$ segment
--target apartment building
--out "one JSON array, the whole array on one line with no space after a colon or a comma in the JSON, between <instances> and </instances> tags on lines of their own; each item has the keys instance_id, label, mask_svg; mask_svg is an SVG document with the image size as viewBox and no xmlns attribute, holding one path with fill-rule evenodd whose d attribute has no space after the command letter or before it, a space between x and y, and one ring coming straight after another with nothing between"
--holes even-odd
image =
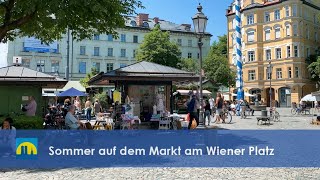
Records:
<instances>
[{"instance_id":1,"label":"apartment building","mask_svg":"<svg viewBox=\"0 0 320 180\"><path fill-rule=\"evenodd\" d=\"M244 91L248 93L257 94L258 98L265 102L269 105L270 99L269 93L270 79L271 77L271 88L272 94L271 98L278 101L282 107L291 106L292 102L299 102L302 97L316 90L315 83L310 81L310 74L307 69L306 58L315 53L319 50L320 40L320 23L318 17L320 13L320 1L316 0L244 0L242 3L241 15L242 25L242 41L243 67ZM235 14L233 4L227 9L228 31L228 39L229 61L232 67L234 68L235 53L234 48L235 42L234 37L235 31L234 22ZM269 60L272 65L272 71L271 76L268 70ZM236 92L236 89L231 89L232 92Z\"/></svg>"},{"instance_id":2,"label":"apartment building","mask_svg":"<svg viewBox=\"0 0 320 180\"><path fill-rule=\"evenodd\" d=\"M181 50L181 56L185 58L192 58L196 61L199 57L198 40L190 24L177 24L164 20L159 19L158 17L150 18L148 14L139 14L135 17L127 17L125 28L117 29L118 35L117 39L111 35L105 34L95 34L91 41L88 39L80 41L70 41L70 49L69 53L70 59L70 80L77 80L82 78L94 67L100 71L108 72L118 68L123 67L136 62L135 55L138 48L144 38L145 34L149 33L156 24L159 24L161 29L165 31L169 31L171 40L177 43ZM59 75L61 78L65 76L67 53L67 35L64 35L62 39L51 44L49 46L43 45L35 39L26 37L18 38L8 44L8 54L7 59L8 65L11 65L13 56L17 56L22 57L22 65L38 71ZM203 55L206 56L210 48L210 34L206 34L203 40Z\"/></svg>"}]
</instances>

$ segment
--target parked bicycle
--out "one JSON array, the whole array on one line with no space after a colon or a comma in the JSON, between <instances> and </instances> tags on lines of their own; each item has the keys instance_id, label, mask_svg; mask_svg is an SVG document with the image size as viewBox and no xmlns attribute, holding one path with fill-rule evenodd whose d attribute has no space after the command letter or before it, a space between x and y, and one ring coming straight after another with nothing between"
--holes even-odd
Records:
<instances>
[{"instance_id":1,"label":"parked bicycle","mask_svg":"<svg viewBox=\"0 0 320 180\"><path fill-rule=\"evenodd\" d=\"M291 114L294 115L298 114L299 115L301 114L308 115L306 114L310 115L310 109L309 109L305 107L298 107L296 106L291 109Z\"/></svg>"},{"instance_id":2,"label":"parked bicycle","mask_svg":"<svg viewBox=\"0 0 320 180\"><path fill-rule=\"evenodd\" d=\"M271 121L272 120L276 122L279 122L280 120L280 115L278 111L276 111L276 107L274 107L270 108Z\"/></svg>"}]
</instances>

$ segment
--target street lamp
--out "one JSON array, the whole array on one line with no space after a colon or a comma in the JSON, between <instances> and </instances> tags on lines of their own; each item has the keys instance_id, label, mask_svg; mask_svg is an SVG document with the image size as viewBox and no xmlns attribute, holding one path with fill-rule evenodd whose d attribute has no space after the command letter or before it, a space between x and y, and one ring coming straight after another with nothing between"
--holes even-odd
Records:
<instances>
[{"instance_id":1,"label":"street lamp","mask_svg":"<svg viewBox=\"0 0 320 180\"><path fill-rule=\"evenodd\" d=\"M269 80L270 84L269 87L269 91L270 105L270 110L272 106L272 91L271 87L272 83L271 85L272 73L272 67L271 60L269 60L268 70L269 76ZM271 114L270 112L270 116L271 118Z\"/></svg>"},{"instance_id":2,"label":"street lamp","mask_svg":"<svg viewBox=\"0 0 320 180\"><path fill-rule=\"evenodd\" d=\"M205 126L204 120L203 103L202 81L203 72L202 69L202 45L203 47L202 38L204 37L208 19L203 13L201 4L199 3L198 7L197 8L198 11L192 19L193 20L194 30L197 35L198 39L198 45L200 53L199 54L199 59L200 71L199 82L200 86L199 88L200 92L199 96L200 106L200 110L199 115L200 113L199 120L199 128L204 128Z\"/></svg>"}]
</instances>

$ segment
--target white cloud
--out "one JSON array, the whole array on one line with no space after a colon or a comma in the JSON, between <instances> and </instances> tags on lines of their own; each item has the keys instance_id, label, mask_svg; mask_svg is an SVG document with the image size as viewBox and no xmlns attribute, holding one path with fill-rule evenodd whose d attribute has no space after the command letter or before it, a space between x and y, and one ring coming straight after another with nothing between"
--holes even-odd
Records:
<instances>
[{"instance_id":1,"label":"white cloud","mask_svg":"<svg viewBox=\"0 0 320 180\"><path fill-rule=\"evenodd\" d=\"M7 66L7 60L8 48L8 44L0 43L0 67L4 67Z\"/></svg>"}]
</instances>

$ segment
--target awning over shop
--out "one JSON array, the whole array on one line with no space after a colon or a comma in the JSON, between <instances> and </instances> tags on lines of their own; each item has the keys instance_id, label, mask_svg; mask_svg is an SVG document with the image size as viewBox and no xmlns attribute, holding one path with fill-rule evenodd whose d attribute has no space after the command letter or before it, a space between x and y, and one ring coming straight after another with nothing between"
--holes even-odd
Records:
<instances>
[{"instance_id":1,"label":"awning over shop","mask_svg":"<svg viewBox=\"0 0 320 180\"><path fill-rule=\"evenodd\" d=\"M181 95L189 95L189 92L192 90L178 90L174 93L174 96L176 92L177 95L179 93ZM204 96L212 95L211 94L211 92L207 90L203 90L202 92ZM196 94L196 92L194 89L193 93Z\"/></svg>"}]
</instances>

